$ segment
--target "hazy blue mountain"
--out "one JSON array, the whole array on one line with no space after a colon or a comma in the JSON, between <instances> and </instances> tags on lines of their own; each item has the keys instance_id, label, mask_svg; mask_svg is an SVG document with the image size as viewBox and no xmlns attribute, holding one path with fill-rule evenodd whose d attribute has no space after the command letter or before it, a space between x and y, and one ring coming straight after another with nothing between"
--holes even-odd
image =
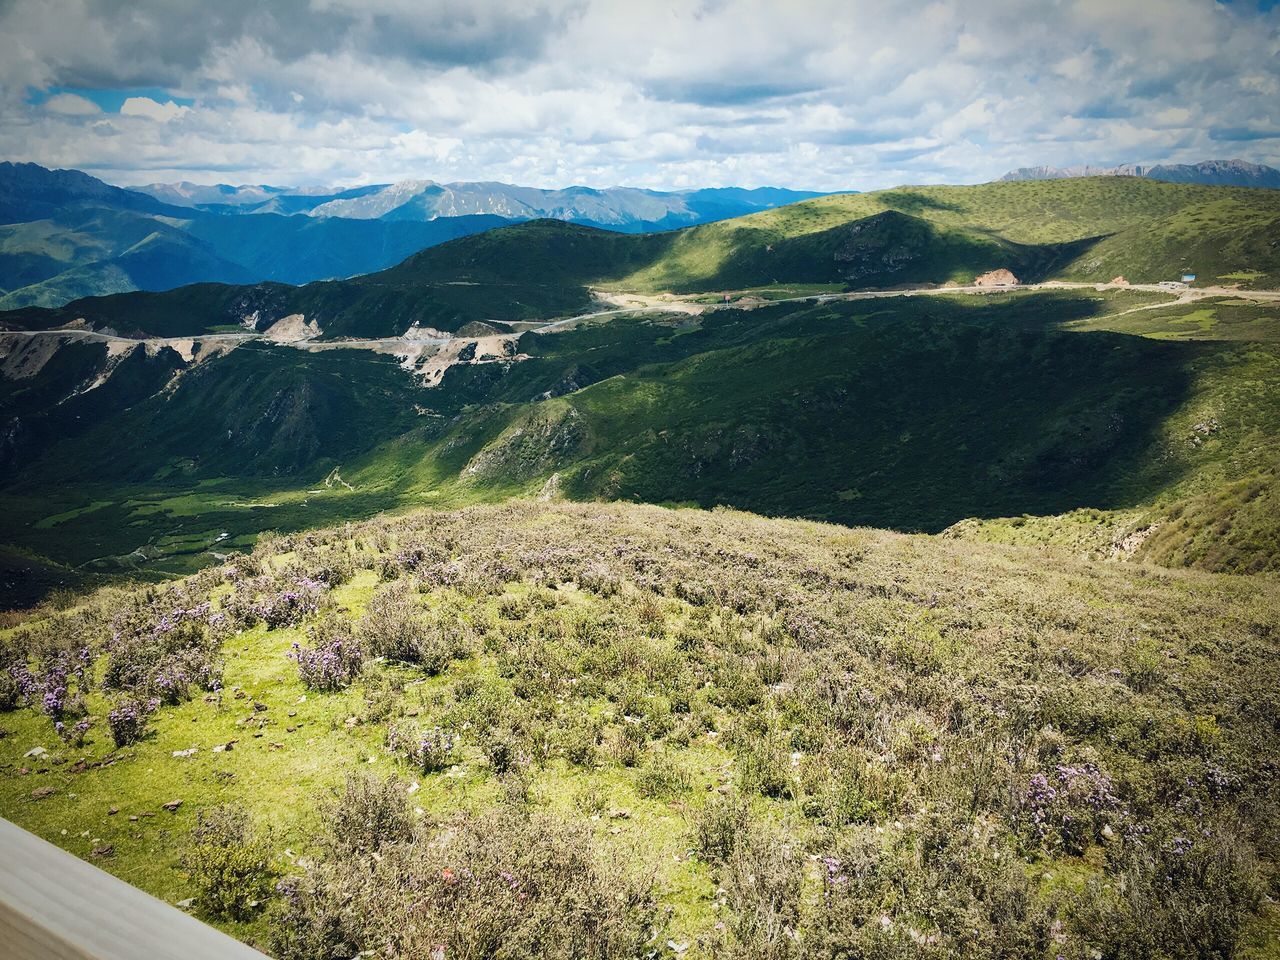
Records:
<instances>
[{"instance_id":1,"label":"hazy blue mountain","mask_svg":"<svg viewBox=\"0 0 1280 960\"><path fill-rule=\"evenodd\" d=\"M219 213L252 214L267 213L364 220L425 221L466 216L488 215L513 220L551 218L627 232L645 232L670 229L739 216L816 197L822 193L775 188L711 188L672 192L623 187L599 189L576 185L561 189L545 189L494 182L465 182L443 183L422 179L344 189L313 187L299 189L257 185L152 184L138 189L166 202Z\"/></svg>"},{"instance_id":2,"label":"hazy blue mountain","mask_svg":"<svg viewBox=\"0 0 1280 960\"><path fill-rule=\"evenodd\" d=\"M51 217L73 205L95 205L154 214L173 214L175 210L154 197L110 185L77 170L51 170L34 163L0 162L0 223L21 223Z\"/></svg>"},{"instance_id":3,"label":"hazy blue mountain","mask_svg":"<svg viewBox=\"0 0 1280 960\"><path fill-rule=\"evenodd\" d=\"M139 290L161 291L196 282L248 283L271 280L297 284L382 270L429 246L509 223L499 216L486 215L403 222L286 216L273 212L250 216L229 216L224 213L256 206L266 211L275 200L306 200L302 196L250 202L248 191L271 191L285 188L178 188L164 196L189 204L181 207L147 194L112 186L76 170L49 170L38 165L0 163L0 307L57 306L78 298ZM199 207L191 205L216 195L232 202ZM360 191L314 197L314 203Z\"/></svg>"},{"instance_id":4,"label":"hazy blue mountain","mask_svg":"<svg viewBox=\"0 0 1280 960\"><path fill-rule=\"evenodd\" d=\"M664 192L621 187L601 190L580 186L551 190L497 183L441 183L419 180L347 188L175 183L124 190L75 170L49 170L35 164L0 164L0 309L60 305L78 298L139 290L161 291L196 282L250 283L268 281L299 284L376 272L436 244L518 221L549 218L628 233L657 232L734 217L818 196L811 191L725 188Z\"/></svg>"}]
</instances>

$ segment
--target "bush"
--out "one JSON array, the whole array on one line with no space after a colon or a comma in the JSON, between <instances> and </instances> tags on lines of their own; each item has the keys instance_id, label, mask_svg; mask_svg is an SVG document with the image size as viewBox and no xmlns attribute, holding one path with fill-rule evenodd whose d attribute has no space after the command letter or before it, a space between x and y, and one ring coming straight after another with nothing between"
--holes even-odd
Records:
<instances>
[{"instance_id":1,"label":"bush","mask_svg":"<svg viewBox=\"0 0 1280 960\"><path fill-rule=\"evenodd\" d=\"M797 931L799 925L802 872L801 860L796 851L775 834L755 827L739 838L723 869L723 881L732 915L728 930L731 936L729 945L733 955L754 960L781 960L795 955Z\"/></svg>"},{"instance_id":2,"label":"bush","mask_svg":"<svg viewBox=\"0 0 1280 960\"><path fill-rule=\"evenodd\" d=\"M321 813L327 825L321 840L325 847L338 856L351 857L372 854L387 844L409 841L414 836L414 822L406 801L406 785L394 777L383 779L364 773L354 773L347 776L343 786L336 796L323 807Z\"/></svg>"},{"instance_id":3,"label":"bush","mask_svg":"<svg viewBox=\"0 0 1280 960\"><path fill-rule=\"evenodd\" d=\"M1120 865L1118 882L1105 884L1094 880L1073 907L1073 930L1087 947L1116 960L1145 960L1156 957L1189 960L1216 958L1226 960L1238 954L1244 923L1256 911L1265 887L1255 855L1234 827L1203 830L1193 838L1178 835L1131 846Z\"/></svg>"},{"instance_id":4,"label":"bush","mask_svg":"<svg viewBox=\"0 0 1280 960\"><path fill-rule=\"evenodd\" d=\"M504 726L494 726L485 731L481 740L481 746L490 765L494 772L500 774L506 773L518 763L525 762L521 747L521 740L511 728Z\"/></svg>"},{"instance_id":5,"label":"bush","mask_svg":"<svg viewBox=\"0 0 1280 960\"><path fill-rule=\"evenodd\" d=\"M363 647L353 638L349 622L336 615L329 615L308 631L312 647L303 647L295 642L289 656L297 662L300 678L311 689L323 691L341 690L349 685L359 673L364 663Z\"/></svg>"},{"instance_id":6,"label":"bush","mask_svg":"<svg viewBox=\"0 0 1280 960\"><path fill-rule=\"evenodd\" d=\"M741 789L748 792L755 792L767 797L778 798L790 796L794 788L789 754L783 741L776 734L753 739L739 752L737 759Z\"/></svg>"},{"instance_id":7,"label":"bush","mask_svg":"<svg viewBox=\"0 0 1280 960\"><path fill-rule=\"evenodd\" d=\"M192 684L210 691L220 686L222 669L217 659L219 635L213 624L222 620L222 615L211 613L209 601L198 601L182 588L175 588L151 596L145 595L115 611L111 621L103 683L106 688L174 704L188 699Z\"/></svg>"},{"instance_id":8,"label":"bush","mask_svg":"<svg viewBox=\"0 0 1280 960\"><path fill-rule=\"evenodd\" d=\"M1127 817L1115 792L1111 779L1093 763L1075 764L1060 764L1049 773L1037 773L1031 776L1022 798L1023 814L1035 839L1048 846L1059 846L1071 854L1080 855L1090 843L1102 841L1104 829L1119 827Z\"/></svg>"},{"instance_id":9,"label":"bush","mask_svg":"<svg viewBox=\"0 0 1280 960\"><path fill-rule=\"evenodd\" d=\"M422 728L419 724L409 721L402 721L391 726L388 731L387 744L389 748L426 774L438 772L452 766L455 761L456 738L453 734L438 727Z\"/></svg>"},{"instance_id":10,"label":"bush","mask_svg":"<svg viewBox=\"0 0 1280 960\"><path fill-rule=\"evenodd\" d=\"M295 625L318 609L321 597L327 588L327 584L307 577L299 577L282 589L268 593L257 605L257 614L269 629Z\"/></svg>"},{"instance_id":11,"label":"bush","mask_svg":"<svg viewBox=\"0 0 1280 960\"><path fill-rule=\"evenodd\" d=\"M16 708L20 699L20 691L18 683L11 669L0 669L0 711L10 711Z\"/></svg>"},{"instance_id":12,"label":"bush","mask_svg":"<svg viewBox=\"0 0 1280 960\"><path fill-rule=\"evenodd\" d=\"M686 770L665 751L652 755L649 761L639 772L636 782L636 790L642 796L650 798L672 798L688 792L691 787L690 777Z\"/></svg>"},{"instance_id":13,"label":"bush","mask_svg":"<svg viewBox=\"0 0 1280 960\"><path fill-rule=\"evenodd\" d=\"M273 879L268 849L255 836L247 814L240 808L228 805L214 807L199 813L187 847L182 856L182 863L195 888L195 906L201 911L215 917L234 920L247 920L271 892Z\"/></svg>"},{"instance_id":14,"label":"bush","mask_svg":"<svg viewBox=\"0 0 1280 960\"><path fill-rule=\"evenodd\" d=\"M145 735L148 718L159 706L159 699L142 700L134 698L126 698L118 701L107 713L107 723L116 747L123 747L137 742Z\"/></svg>"},{"instance_id":15,"label":"bush","mask_svg":"<svg viewBox=\"0 0 1280 960\"><path fill-rule=\"evenodd\" d=\"M655 913L650 881L633 878L617 861L599 859L588 832L548 815L526 816L520 808L502 807L481 816L461 816L427 839L382 846L377 857L333 858L281 884L282 897L271 922L272 949L281 960L313 960L317 957L351 956L362 951L399 957L498 957L508 960L626 960L644 955Z\"/></svg>"},{"instance_id":16,"label":"bush","mask_svg":"<svg viewBox=\"0 0 1280 960\"><path fill-rule=\"evenodd\" d=\"M738 840L748 829L750 822L749 806L743 798L733 796L723 797L718 795L711 798L697 814L694 825L696 851L702 859L714 865L722 865L728 861L735 851Z\"/></svg>"},{"instance_id":17,"label":"bush","mask_svg":"<svg viewBox=\"0 0 1280 960\"><path fill-rule=\"evenodd\" d=\"M561 729L559 739L561 749L567 761L576 766L586 768L593 767L597 759L601 728L599 724L586 719L582 719Z\"/></svg>"},{"instance_id":18,"label":"bush","mask_svg":"<svg viewBox=\"0 0 1280 960\"><path fill-rule=\"evenodd\" d=\"M359 625L358 636L371 655L420 666L426 672L433 675L442 672L453 659L467 655L470 635L469 627L456 610L449 607L429 612L422 609L414 593L403 582L396 582L378 591L371 600L367 610Z\"/></svg>"}]
</instances>

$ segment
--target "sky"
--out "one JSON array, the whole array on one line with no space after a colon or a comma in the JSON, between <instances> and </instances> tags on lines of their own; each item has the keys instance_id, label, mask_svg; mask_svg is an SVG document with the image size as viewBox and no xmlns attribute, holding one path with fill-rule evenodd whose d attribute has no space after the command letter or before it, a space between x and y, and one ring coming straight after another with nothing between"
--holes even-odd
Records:
<instances>
[{"instance_id":1,"label":"sky","mask_svg":"<svg viewBox=\"0 0 1280 960\"><path fill-rule=\"evenodd\" d=\"M872 189L905 183L979 183L1021 166L1244 159L1280 165L1280 6L1269 0L418 0L0 0L0 158L81 169L120 185L177 181L348 186L405 179L497 180L541 187L630 185L660 189L767 185L819 190Z\"/></svg>"}]
</instances>

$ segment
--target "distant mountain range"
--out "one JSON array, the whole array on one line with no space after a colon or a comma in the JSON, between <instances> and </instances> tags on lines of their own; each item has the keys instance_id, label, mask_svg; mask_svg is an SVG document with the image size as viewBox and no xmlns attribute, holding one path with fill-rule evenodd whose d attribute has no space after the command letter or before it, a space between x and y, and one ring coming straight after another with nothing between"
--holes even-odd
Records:
<instances>
[{"instance_id":1,"label":"distant mountain range","mask_svg":"<svg viewBox=\"0 0 1280 960\"><path fill-rule=\"evenodd\" d=\"M1089 165L1065 167L1040 166L1020 168L1004 175L1001 180L1008 181L1043 180L1096 176L1133 176L1169 182L1280 189L1280 171L1269 166L1236 160L1211 160L1193 164L1165 164L1145 165L1129 163L1111 167Z\"/></svg>"},{"instance_id":2,"label":"distant mountain range","mask_svg":"<svg viewBox=\"0 0 1280 960\"><path fill-rule=\"evenodd\" d=\"M818 192L768 188L714 188L669 192L623 187L600 189L578 186L561 189L544 189L493 182L464 182L440 183L430 180L409 180L344 189L292 188L263 185L234 186L223 184L206 186L188 183L150 184L136 190L166 203L214 212L300 214L312 217L422 222L470 215L496 215L512 221L548 218L636 233L675 228L743 215L824 195Z\"/></svg>"},{"instance_id":3,"label":"distant mountain range","mask_svg":"<svg viewBox=\"0 0 1280 960\"><path fill-rule=\"evenodd\" d=\"M520 221L547 217L632 233L663 230L733 217L817 196L813 191L714 189L667 193L626 188L545 190L493 183L437 184L426 180L345 189L179 184L153 185L137 190L115 187L82 172L0 162L0 309L59 305L83 297L141 290L159 291L197 282L250 283L270 280L293 284L377 272L438 243Z\"/></svg>"}]
</instances>

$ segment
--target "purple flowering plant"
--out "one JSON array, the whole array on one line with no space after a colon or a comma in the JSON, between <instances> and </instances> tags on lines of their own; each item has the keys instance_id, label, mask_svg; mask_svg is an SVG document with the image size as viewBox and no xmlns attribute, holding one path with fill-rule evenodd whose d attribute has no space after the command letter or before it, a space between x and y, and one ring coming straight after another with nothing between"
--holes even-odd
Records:
<instances>
[{"instance_id":1,"label":"purple flowering plant","mask_svg":"<svg viewBox=\"0 0 1280 960\"><path fill-rule=\"evenodd\" d=\"M415 723L405 721L393 725L388 729L387 747L425 773L440 772L455 763L455 753L458 743L454 734L439 727L424 728Z\"/></svg>"}]
</instances>

